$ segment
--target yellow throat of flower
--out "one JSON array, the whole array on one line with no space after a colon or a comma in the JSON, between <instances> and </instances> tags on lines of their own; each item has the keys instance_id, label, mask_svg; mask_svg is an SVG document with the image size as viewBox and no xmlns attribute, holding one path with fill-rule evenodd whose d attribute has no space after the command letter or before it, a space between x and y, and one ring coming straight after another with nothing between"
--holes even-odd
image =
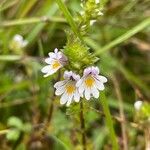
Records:
<instances>
[{"instance_id":1,"label":"yellow throat of flower","mask_svg":"<svg viewBox=\"0 0 150 150\"><path fill-rule=\"evenodd\" d=\"M59 61L57 60L56 59L52 65L52 68L55 69L59 68L61 65Z\"/></svg>"},{"instance_id":2,"label":"yellow throat of flower","mask_svg":"<svg viewBox=\"0 0 150 150\"><path fill-rule=\"evenodd\" d=\"M94 78L92 76L88 76L85 80L85 85L89 88L91 88L95 82Z\"/></svg>"},{"instance_id":3,"label":"yellow throat of flower","mask_svg":"<svg viewBox=\"0 0 150 150\"><path fill-rule=\"evenodd\" d=\"M67 85L66 86L66 92L69 94L73 94L71 93L75 92L75 85L73 84L69 84Z\"/></svg>"}]
</instances>

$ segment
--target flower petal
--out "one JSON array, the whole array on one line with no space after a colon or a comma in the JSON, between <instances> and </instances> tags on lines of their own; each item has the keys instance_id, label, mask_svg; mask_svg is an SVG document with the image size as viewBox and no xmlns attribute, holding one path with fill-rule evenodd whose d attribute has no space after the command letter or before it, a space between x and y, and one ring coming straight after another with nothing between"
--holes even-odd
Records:
<instances>
[{"instance_id":1,"label":"flower petal","mask_svg":"<svg viewBox=\"0 0 150 150\"><path fill-rule=\"evenodd\" d=\"M77 89L74 95L74 98L75 102L79 102L80 99L80 95Z\"/></svg>"},{"instance_id":2,"label":"flower petal","mask_svg":"<svg viewBox=\"0 0 150 150\"><path fill-rule=\"evenodd\" d=\"M55 73L58 69L51 69L47 72L47 74L43 76L46 77Z\"/></svg>"},{"instance_id":3,"label":"flower petal","mask_svg":"<svg viewBox=\"0 0 150 150\"><path fill-rule=\"evenodd\" d=\"M95 85L98 89L102 91L103 89L104 91L104 84L98 80L95 80Z\"/></svg>"},{"instance_id":4,"label":"flower petal","mask_svg":"<svg viewBox=\"0 0 150 150\"><path fill-rule=\"evenodd\" d=\"M91 71L91 67L87 67L89 68L84 69L84 74L83 72L84 76L88 75Z\"/></svg>"},{"instance_id":5,"label":"flower petal","mask_svg":"<svg viewBox=\"0 0 150 150\"><path fill-rule=\"evenodd\" d=\"M58 87L55 92L55 95L60 95L64 93L65 89L65 87L63 85L62 87Z\"/></svg>"},{"instance_id":6,"label":"flower petal","mask_svg":"<svg viewBox=\"0 0 150 150\"><path fill-rule=\"evenodd\" d=\"M67 107L71 104L73 96L73 94L72 94L68 96L67 104L66 105Z\"/></svg>"},{"instance_id":7,"label":"flower petal","mask_svg":"<svg viewBox=\"0 0 150 150\"><path fill-rule=\"evenodd\" d=\"M42 76L45 77L49 77L47 76L52 75L48 73Z\"/></svg>"},{"instance_id":8,"label":"flower petal","mask_svg":"<svg viewBox=\"0 0 150 150\"><path fill-rule=\"evenodd\" d=\"M65 79L69 79L70 75L69 71L65 71L63 77Z\"/></svg>"},{"instance_id":9,"label":"flower petal","mask_svg":"<svg viewBox=\"0 0 150 150\"><path fill-rule=\"evenodd\" d=\"M77 80L76 86L79 87L80 87L83 82L83 81L82 77L78 82Z\"/></svg>"},{"instance_id":10,"label":"flower petal","mask_svg":"<svg viewBox=\"0 0 150 150\"><path fill-rule=\"evenodd\" d=\"M56 47L54 50L55 53L58 53L58 49Z\"/></svg>"},{"instance_id":11,"label":"flower petal","mask_svg":"<svg viewBox=\"0 0 150 150\"><path fill-rule=\"evenodd\" d=\"M51 65L48 65L44 67L40 70L44 73L48 73L51 67Z\"/></svg>"},{"instance_id":12,"label":"flower petal","mask_svg":"<svg viewBox=\"0 0 150 150\"><path fill-rule=\"evenodd\" d=\"M66 103L68 99L68 96L65 92L61 97L60 101L60 105L61 103L62 105Z\"/></svg>"},{"instance_id":13,"label":"flower petal","mask_svg":"<svg viewBox=\"0 0 150 150\"><path fill-rule=\"evenodd\" d=\"M98 98L99 96L99 92L96 87L94 87L91 89L92 93L92 94L94 98Z\"/></svg>"},{"instance_id":14,"label":"flower petal","mask_svg":"<svg viewBox=\"0 0 150 150\"><path fill-rule=\"evenodd\" d=\"M92 70L94 74L99 74L100 71L98 67L96 66L97 67L92 66Z\"/></svg>"},{"instance_id":15,"label":"flower petal","mask_svg":"<svg viewBox=\"0 0 150 150\"><path fill-rule=\"evenodd\" d=\"M62 80L64 81L60 81L54 84L54 88L58 88L65 85L66 84L68 80Z\"/></svg>"},{"instance_id":16,"label":"flower petal","mask_svg":"<svg viewBox=\"0 0 150 150\"><path fill-rule=\"evenodd\" d=\"M97 75L96 78L101 82L106 83L107 82L107 78L103 76L99 75Z\"/></svg>"},{"instance_id":17,"label":"flower petal","mask_svg":"<svg viewBox=\"0 0 150 150\"><path fill-rule=\"evenodd\" d=\"M53 64L51 63L55 60L54 59L49 57L50 58L46 58L45 61L47 64Z\"/></svg>"},{"instance_id":18,"label":"flower petal","mask_svg":"<svg viewBox=\"0 0 150 150\"><path fill-rule=\"evenodd\" d=\"M82 94L83 93L85 89L84 84L81 84L79 88L78 89L80 94Z\"/></svg>"},{"instance_id":19,"label":"flower petal","mask_svg":"<svg viewBox=\"0 0 150 150\"><path fill-rule=\"evenodd\" d=\"M50 58L56 58L56 54L52 52L49 52L48 54Z\"/></svg>"},{"instance_id":20,"label":"flower petal","mask_svg":"<svg viewBox=\"0 0 150 150\"><path fill-rule=\"evenodd\" d=\"M85 91L85 98L88 100L90 100L91 96L91 92L89 88L86 88Z\"/></svg>"}]
</instances>

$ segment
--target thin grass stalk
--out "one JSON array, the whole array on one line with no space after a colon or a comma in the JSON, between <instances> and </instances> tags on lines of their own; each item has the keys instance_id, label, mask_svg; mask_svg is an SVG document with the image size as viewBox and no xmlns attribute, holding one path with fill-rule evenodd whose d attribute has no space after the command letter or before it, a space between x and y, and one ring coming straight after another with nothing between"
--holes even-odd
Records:
<instances>
[{"instance_id":1,"label":"thin grass stalk","mask_svg":"<svg viewBox=\"0 0 150 150\"><path fill-rule=\"evenodd\" d=\"M101 92L101 102L105 116L106 116L106 124L109 130L110 135L109 133L111 139L112 145L112 150L118 150L119 149L116 135L115 136L114 126L113 128L113 123L109 108L107 100L105 96L105 93L103 92Z\"/></svg>"},{"instance_id":2,"label":"thin grass stalk","mask_svg":"<svg viewBox=\"0 0 150 150\"><path fill-rule=\"evenodd\" d=\"M96 51L95 55L99 56L100 55L105 52L110 50L117 45L123 42L131 37L145 28L149 26L150 26L150 18L146 18L146 19L131 29L129 30L124 34L120 36L111 42L107 44L105 44L107 45L103 47Z\"/></svg>"},{"instance_id":3,"label":"thin grass stalk","mask_svg":"<svg viewBox=\"0 0 150 150\"><path fill-rule=\"evenodd\" d=\"M120 117L122 121L121 123L120 121L121 126L122 136L123 146L123 150L128 150L128 145L127 136L126 132L127 134L126 124L126 120L124 110L123 104L123 100L120 89L119 84L114 74L113 77L112 77L116 93L118 101L119 101L119 109Z\"/></svg>"},{"instance_id":4,"label":"thin grass stalk","mask_svg":"<svg viewBox=\"0 0 150 150\"><path fill-rule=\"evenodd\" d=\"M38 23L42 23L57 22L64 22L66 21L62 18L58 17L44 17L45 16L38 18L39 17L29 18L24 18L20 19L12 20L5 21L0 23L0 27L7 27L20 25L24 25Z\"/></svg>"}]
</instances>

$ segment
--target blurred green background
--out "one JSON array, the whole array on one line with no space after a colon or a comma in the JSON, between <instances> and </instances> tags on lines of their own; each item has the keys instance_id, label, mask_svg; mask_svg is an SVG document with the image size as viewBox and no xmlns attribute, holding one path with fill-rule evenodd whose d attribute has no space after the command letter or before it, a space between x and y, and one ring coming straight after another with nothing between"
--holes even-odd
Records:
<instances>
[{"instance_id":1,"label":"blurred green background","mask_svg":"<svg viewBox=\"0 0 150 150\"><path fill-rule=\"evenodd\" d=\"M0 0L0 150L15 149L21 150L28 149L48 149L61 150L65 149L74 150L82 150L81 139L78 106L74 105L69 108L60 105L58 96L53 102L53 94L54 90L53 85L56 74L48 78L44 78L40 70L45 65L44 60L48 53L55 48L62 49L66 42L66 35L64 31L70 27L61 11L54 0ZM102 74L108 78L108 82L106 85L106 97L109 104L120 149L123 149L124 139L122 135L122 124L124 124L126 129L125 134L127 146L129 150L141 150L146 149L148 142L146 131L150 131L147 120L150 116L146 118L136 115L134 107L135 101L140 100L147 104L149 103L150 93L150 33L150 0L108 0L103 11L104 15L91 27L87 37L84 40L93 52L100 53L100 59L97 64L100 68ZM86 107L84 112L86 125L87 145L87 149L92 150L112 150L108 129L105 124L105 117L102 110L100 101L92 99L91 101L85 102ZM74 18L76 18L77 12L81 12L80 0L67 0L65 2L68 9ZM47 128L47 136L41 136L41 132L45 126L48 115L49 107L53 106L53 111L50 123ZM14 42L14 37L17 34L21 35L27 42L26 46L21 46ZM122 116L126 118L122 122ZM123 114L120 113L123 109Z\"/></svg>"}]
</instances>

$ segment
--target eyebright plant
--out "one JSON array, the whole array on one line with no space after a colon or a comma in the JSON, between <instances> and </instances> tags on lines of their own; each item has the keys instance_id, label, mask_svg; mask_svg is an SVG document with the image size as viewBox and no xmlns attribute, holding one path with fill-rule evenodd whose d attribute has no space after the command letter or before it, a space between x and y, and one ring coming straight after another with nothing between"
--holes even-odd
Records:
<instances>
[{"instance_id":1,"label":"eyebright plant","mask_svg":"<svg viewBox=\"0 0 150 150\"><path fill-rule=\"evenodd\" d=\"M62 68L64 68L65 69L63 77L65 79L56 83L55 83L54 87L56 90L54 95L61 96L60 100L60 104L66 104L68 107L73 101L78 102L83 98L87 100L89 100L93 97L97 99L99 96L99 91L105 90L104 89L104 85L107 81L106 77L100 75L100 71L98 67L94 65L96 61L97 63L98 58L93 55L89 50L89 47L70 30L66 30L67 38L67 42L63 49L60 51L56 48L54 51L49 53L49 57L44 60L48 64L40 70L44 73L44 77L47 77L55 73ZM100 4L98 0L88 0L87 2L83 1L82 0L81 5L83 9L83 12L78 14L77 19L78 26L79 32L84 37L87 33L88 27L94 23L98 17L98 16L102 14L100 10L98 9Z\"/></svg>"},{"instance_id":2,"label":"eyebright plant","mask_svg":"<svg viewBox=\"0 0 150 150\"><path fill-rule=\"evenodd\" d=\"M75 102L79 102L80 101L80 97L84 97L88 100L90 100L91 97L98 98L99 96L99 89L100 91L104 90L104 83L107 82L107 78L103 76L99 75L99 68L94 66L88 66L90 67L86 67L83 72L83 75L80 79L80 75L72 71L65 71L63 77L65 79L56 83L55 82L54 88L56 88L55 95L60 96L61 94L60 103L62 104L66 104L68 107L74 99ZM41 69L43 70L40 70L44 73L45 73L44 77L48 77L48 76L53 74L59 70L61 68L66 66L64 65L69 65L69 58L68 58L61 52L59 50L59 53L57 48L56 50L55 48L54 53L49 53L49 58L46 58L45 61L48 65ZM80 69L79 67L79 71L80 73Z\"/></svg>"}]
</instances>

